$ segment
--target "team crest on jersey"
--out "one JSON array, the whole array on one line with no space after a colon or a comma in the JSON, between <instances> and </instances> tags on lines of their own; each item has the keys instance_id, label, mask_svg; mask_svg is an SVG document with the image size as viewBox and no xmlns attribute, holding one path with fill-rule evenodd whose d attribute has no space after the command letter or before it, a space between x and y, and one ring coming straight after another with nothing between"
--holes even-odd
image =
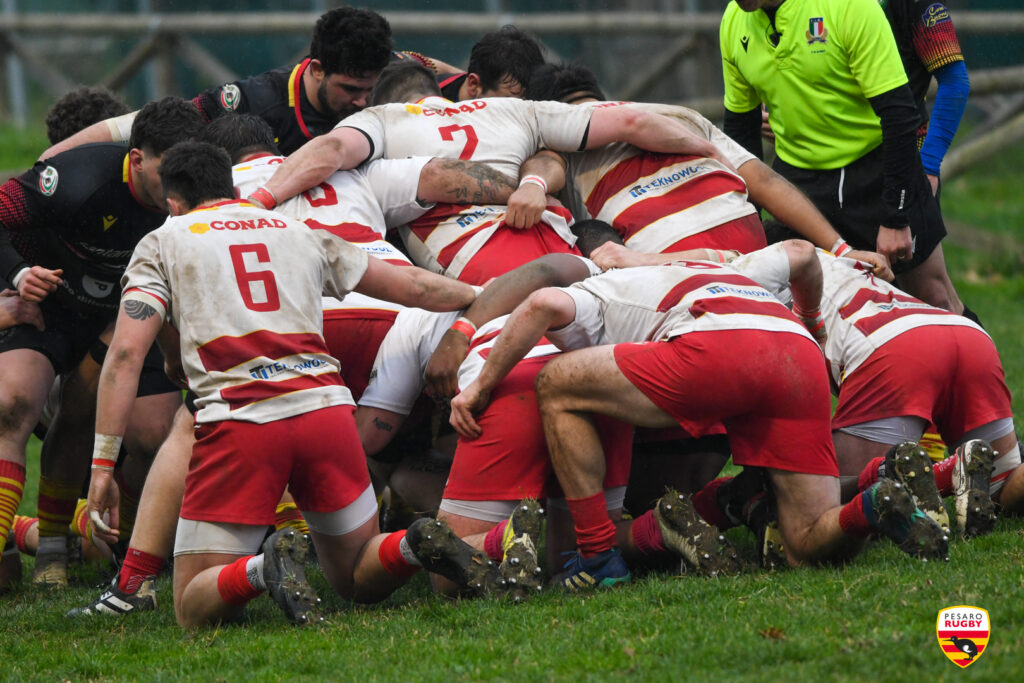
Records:
<instances>
[{"instance_id":1,"label":"team crest on jersey","mask_svg":"<svg viewBox=\"0 0 1024 683\"><path fill-rule=\"evenodd\" d=\"M220 103L225 110L232 111L236 111L241 99L241 95L239 87L235 84L227 84L222 87L220 97Z\"/></svg>"},{"instance_id":2,"label":"team crest on jersey","mask_svg":"<svg viewBox=\"0 0 1024 683\"><path fill-rule=\"evenodd\" d=\"M941 23L945 23L951 21L948 9L941 3L933 3L927 7L922 17L922 21L927 28L931 28Z\"/></svg>"},{"instance_id":3,"label":"team crest on jersey","mask_svg":"<svg viewBox=\"0 0 1024 683\"><path fill-rule=\"evenodd\" d=\"M965 668L975 662L985 652L990 636L990 623L988 611L974 606L960 605L945 608L938 613L936 632L939 645L945 656L960 668Z\"/></svg>"},{"instance_id":4,"label":"team crest on jersey","mask_svg":"<svg viewBox=\"0 0 1024 683\"><path fill-rule=\"evenodd\" d=\"M824 26L823 16L809 19L809 28L806 33L806 37L808 44L821 43L827 43L828 31Z\"/></svg>"},{"instance_id":5,"label":"team crest on jersey","mask_svg":"<svg viewBox=\"0 0 1024 683\"><path fill-rule=\"evenodd\" d=\"M45 196L52 196L56 191L58 184L58 172L53 166L48 166L40 173L38 185L40 192Z\"/></svg>"},{"instance_id":6,"label":"team crest on jersey","mask_svg":"<svg viewBox=\"0 0 1024 683\"><path fill-rule=\"evenodd\" d=\"M196 223L189 226L189 231L195 234L204 234L211 229L209 224L205 223Z\"/></svg>"}]
</instances>

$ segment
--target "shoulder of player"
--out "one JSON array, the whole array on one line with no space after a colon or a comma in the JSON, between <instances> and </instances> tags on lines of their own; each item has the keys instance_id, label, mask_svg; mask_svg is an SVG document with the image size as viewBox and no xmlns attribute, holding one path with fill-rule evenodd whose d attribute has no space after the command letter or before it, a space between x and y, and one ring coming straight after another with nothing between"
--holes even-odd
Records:
<instances>
[{"instance_id":1,"label":"shoulder of player","mask_svg":"<svg viewBox=\"0 0 1024 683\"><path fill-rule=\"evenodd\" d=\"M250 113L262 117L276 108L288 109L288 83L296 65L279 67L257 75L222 85L209 93L211 97L215 99L222 110L240 113Z\"/></svg>"},{"instance_id":2,"label":"shoulder of player","mask_svg":"<svg viewBox=\"0 0 1024 683\"><path fill-rule=\"evenodd\" d=\"M70 212L77 211L90 197L111 187L128 189L124 177L129 145L116 143L94 143L76 147L38 162L27 172L20 177L19 181L30 193Z\"/></svg>"}]
</instances>

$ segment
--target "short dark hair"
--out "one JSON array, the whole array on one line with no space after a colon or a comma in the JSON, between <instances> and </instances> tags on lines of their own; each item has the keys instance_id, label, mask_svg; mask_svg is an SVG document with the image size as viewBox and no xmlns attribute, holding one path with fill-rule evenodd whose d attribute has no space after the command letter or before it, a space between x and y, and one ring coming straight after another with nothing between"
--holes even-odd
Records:
<instances>
[{"instance_id":1,"label":"short dark hair","mask_svg":"<svg viewBox=\"0 0 1024 683\"><path fill-rule=\"evenodd\" d=\"M573 101L579 98L571 98L575 93L582 97L593 97L599 100L606 99L592 71L579 63L575 62L567 64L545 64L535 70L524 95L524 99L533 100Z\"/></svg>"},{"instance_id":2,"label":"short dark hair","mask_svg":"<svg viewBox=\"0 0 1024 683\"><path fill-rule=\"evenodd\" d=\"M186 141L175 144L163 154L158 171L161 179L165 196L174 195L184 200L190 210L210 200L235 197L232 176L231 161L226 151L218 146L205 142Z\"/></svg>"},{"instance_id":3,"label":"short dark hair","mask_svg":"<svg viewBox=\"0 0 1024 683\"><path fill-rule=\"evenodd\" d=\"M113 117L128 113L130 110L124 102L108 89L98 86L82 86L67 93L57 100L47 113L45 122L50 143L55 144L93 124Z\"/></svg>"},{"instance_id":4,"label":"short dark hair","mask_svg":"<svg viewBox=\"0 0 1024 683\"><path fill-rule=\"evenodd\" d=\"M348 7L338 7L325 12L318 20L313 33L309 52L311 57L320 61L326 74L340 73L357 78L364 78L381 71L389 62L393 48L393 42L390 25L381 15L369 9Z\"/></svg>"},{"instance_id":5,"label":"short dark hair","mask_svg":"<svg viewBox=\"0 0 1024 683\"><path fill-rule=\"evenodd\" d=\"M251 154L264 152L279 156L280 152L275 142L273 130L265 120L252 114L231 114L218 117L208 124L202 132L198 139L218 146L226 150L230 156L232 163L238 164L242 158Z\"/></svg>"},{"instance_id":6,"label":"short dark hair","mask_svg":"<svg viewBox=\"0 0 1024 683\"><path fill-rule=\"evenodd\" d=\"M144 150L159 157L176 143L196 138L200 134L205 123L197 108L189 101L176 97L167 97L148 103L137 113L132 125L129 143L132 148Z\"/></svg>"},{"instance_id":7,"label":"short dark hair","mask_svg":"<svg viewBox=\"0 0 1024 683\"><path fill-rule=\"evenodd\" d=\"M615 231L609 223L596 219L590 219L577 222L570 229L577 237L576 245L584 256L589 258L590 253L599 246L607 242L612 242L623 245L624 241L619 233Z\"/></svg>"},{"instance_id":8,"label":"short dark hair","mask_svg":"<svg viewBox=\"0 0 1024 683\"><path fill-rule=\"evenodd\" d=\"M441 91L436 81L434 73L419 63L413 62L399 62L388 65L381 73L370 96L368 105L373 106L395 102L406 102L413 101L427 95L441 95Z\"/></svg>"},{"instance_id":9,"label":"short dark hair","mask_svg":"<svg viewBox=\"0 0 1024 683\"><path fill-rule=\"evenodd\" d=\"M532 36L509 23L498 30L485 35L472 47L467 72L478 75L483 90L494 90L506 79L514 80L524 88L528 86L533 71L545 62L538 41Z\"/></svg>"}]
</instances>

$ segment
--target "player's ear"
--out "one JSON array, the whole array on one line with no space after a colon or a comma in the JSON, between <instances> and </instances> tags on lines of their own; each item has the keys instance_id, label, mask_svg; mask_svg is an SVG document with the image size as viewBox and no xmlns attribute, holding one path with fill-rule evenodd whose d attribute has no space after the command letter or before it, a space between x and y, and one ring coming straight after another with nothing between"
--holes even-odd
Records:
<instances>
[{"instance_id":1,"label":"player's ear","mask_svg":"<svg viewBox=\"0 0 1024 683\"><path fill-rule=\"evenodd\" d=\"M326 73L320 60L316 59L311 59L308 67L312 75L317 81L321 81Z\"/></svg>"},{"instance_id":2,"label":"player's ear","mask_svg":"<svg viewBox=\"0 0 1024 683\"><path fill-rule=\"evenodd\" d=\"M179 216L188 212L188 208L185 201L181 198L173 195L168 195L165 197L168 207L168 211L171 216Z\"/></svg>"},{"instance_id":3,"label":"player's ear","mask_svg":"<svg viewBox=\"0 0 1024 683\"><path fill-rule=\"evenodd\" d=\"M132 168L137 171L141 169L145 156L143 151L138 148L132 148L129 152L129 162Z\"/></svg>"},{"instance_id":4,"label":"player's ear","mask_svg":"<svg viewBox=\"0 0 1024 683\"><path fill-rule=\"evenodd\" d=\"M479 76L473 73L468 73L465 83L468 98L476 98L480 96L483 90Z\"/></svg>"}]
</instances>

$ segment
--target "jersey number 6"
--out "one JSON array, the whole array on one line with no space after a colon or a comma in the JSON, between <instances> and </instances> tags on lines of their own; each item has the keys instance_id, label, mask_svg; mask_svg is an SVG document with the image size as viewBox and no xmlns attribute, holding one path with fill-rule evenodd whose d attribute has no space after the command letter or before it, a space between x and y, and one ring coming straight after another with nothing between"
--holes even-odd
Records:
<instances>
[{"instance_id":1,"label":"jersey number 6","mask_svg":"<svg viewBox=\"0 0 1024 683\"><path fill-rule=\"evenodd\" d=\"M265 244L253 244L245 245L235 244L230 246L229 250L240 294L246 307L253 311L262 312L276 311L280 308L279 296L273 272L269 270L251 272L246 270L244 259L244 254L254 254L258 263L270 263L268 250ZM258 303L254 300L253 293L255 283L262 283L264 302Z\"/></svg>"},{"instance_id":2,"label":"jersey number 6","mask_svg":"<svg viewBox=\"0 0 1024 683\"><path fill-rule=\"evenodd\" d=\"M459 157L462 160L470 160L478 144L479 140L475 131L471 125L452 125L438 128L443 141L455 141L454 133L460 132L466 136L466 141L462 151Z\"/></svg>"}]
</instances>

